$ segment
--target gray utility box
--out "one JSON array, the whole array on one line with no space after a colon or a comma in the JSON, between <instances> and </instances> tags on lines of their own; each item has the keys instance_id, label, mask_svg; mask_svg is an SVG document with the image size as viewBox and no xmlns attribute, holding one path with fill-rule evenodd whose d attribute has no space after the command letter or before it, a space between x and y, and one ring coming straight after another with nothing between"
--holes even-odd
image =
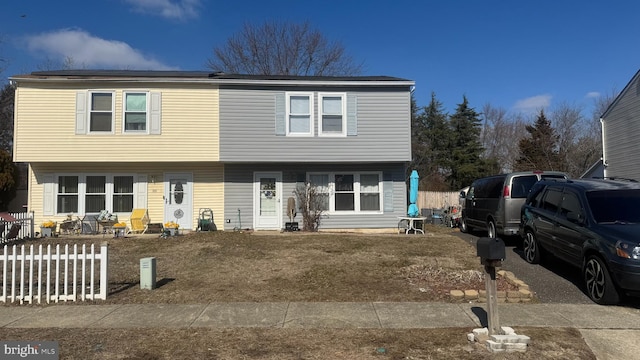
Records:
<instances>
[{"instance_id":1,"label":"gray utility box","mask_svg":"<svg viewBox=\"0 0 640 360\"><path fill-rule=\"evenodd\" d=\"M140 289L146 289L151 290L156 288L156 257L148 257L146 258L140 258Z\"/></svg>"},{"instance_id":2,"label":"gray utility box","mask_svg":"<svg viewBox=\"0 0 640 360\"><path fill-rule=\"evenodd\" d=\"M504 259L506 254L505 249L505 244L502 239L496 238L481 237L477 241L477 256L484 260L500 260Z\"/></svg>"}]
</instances>

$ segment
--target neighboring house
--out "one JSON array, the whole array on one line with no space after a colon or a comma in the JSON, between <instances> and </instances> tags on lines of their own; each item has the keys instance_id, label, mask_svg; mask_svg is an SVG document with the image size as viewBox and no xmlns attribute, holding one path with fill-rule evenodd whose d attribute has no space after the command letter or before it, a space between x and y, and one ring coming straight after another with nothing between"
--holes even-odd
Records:
<instances>
[{"instance_id":1,"label":"neighboring house","mask_svg":"<svg viewBox=\"0 0 640 360\"><path fill-rule=\"evenodd\" d=\"M639 70L601 116L603 139L603 160L605 177L613 177L634 179L640 181L640 144L637 140L640 136L640 72Z\"/></svg>"},{"instance_id":2,"label":"neighboring house","mask_svg":"<svg viewBox=\"0 0 640 360\"><path fill-rule=\"evenodd\" d=\"M287 203L296 187L310 181L326 194L326 210L320 229L393 228L406 210L406 167L410 159L410 92L414 83L408 80L388 77L315 77L231 75L219 73L171 71L117 71L65 70L39 72L11 77L16 86L14 161L29 163L29 184L28 209L35 212L36 222L65 219L67 214L81 217L107 210L127 220L133 208L147 208L152 222L177 221L183 229L196 230L200 209L211 208L218 229L231 230L236 227L280 230L288 220ZM296 221L302 222L299 212Z\"/></svg>"},{"instance_id":3,"label":"neighboring house","mask_svg":"<svg viewBox=\"0 0 640 360\"><path fill-rule=\"evenodd\" d=\"M602 159L600 159L587 169L580 177L581 178L587 178L585 179L594 178L604 178L604 167Z\"/></svg>"}]
</instances>

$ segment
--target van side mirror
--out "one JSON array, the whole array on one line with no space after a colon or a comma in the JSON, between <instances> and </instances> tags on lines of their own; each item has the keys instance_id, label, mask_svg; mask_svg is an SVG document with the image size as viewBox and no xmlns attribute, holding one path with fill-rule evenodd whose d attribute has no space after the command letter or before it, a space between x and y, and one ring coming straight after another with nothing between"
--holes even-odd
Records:
<instances>
[{"instance_id":1,"label":"van side mirror","mask_svg":"<svg viewBox=\"0 0 640 360\"><path fill-rule=\"evenodd\" d=\"M466 198L466 193L465 191L461 191L459 195L460 198Z\"/></svg>"}]
</instances>

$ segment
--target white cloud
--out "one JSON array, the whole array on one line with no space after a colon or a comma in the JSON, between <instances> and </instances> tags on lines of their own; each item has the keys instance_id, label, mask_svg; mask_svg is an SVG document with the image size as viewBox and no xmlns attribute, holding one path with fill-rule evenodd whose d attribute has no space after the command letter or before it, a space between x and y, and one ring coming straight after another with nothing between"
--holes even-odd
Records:
<instances>
[{"instance_id":1,"label":"white cloud","mask_svg":"<svg viewBox=\"0 0 640 360\"><path fill-rule=\"evenodd\" d=\"M197 18L199 15L198 10L199 12L201 0L124 0L125 2L130 4L134 7L134 11L146 14L150 14L155 16L159 16L170 19L183 21L192 18Z\"/></svg>"},{"instance_id":2,"label":"white cloud","mask_svg":"<svg viewBox=\"0 0 640 360\"><path fill-rule=\"evenodd\" d=\"M596 91L592 92L588 92L585 96L587 98L597 98L601 96L602 95L598 92L594 92Z\"/></svg>"},{"instance_id":3,"label":"white cloud","mask_svg":"<svg viewBox=\"0 0 640 360\"><path fill-rule=\"evenodd\" d=\"M87 68L118 69L163 70L170 70L175 68L167 66L135 49L126 43L121 41L98 38L80 29L64 29L27 37L26 42L28 49L33 52L43 54L50 58L62 62L66 59L70 59L75 65L80 65Z\"/></svg>"},{"instance_id":4,"label":"white cloud","mask_svg":"<svg viewBox=\"0 0 640 360\"><path fill-rule=\"evenodd\" d=\"M551 102L552 96L548 94L544 94L531 97L516 101L515 105L513 107L514 110L529 113L537 112L542 109L549 107Z\"/></svg>"}]
</instances>

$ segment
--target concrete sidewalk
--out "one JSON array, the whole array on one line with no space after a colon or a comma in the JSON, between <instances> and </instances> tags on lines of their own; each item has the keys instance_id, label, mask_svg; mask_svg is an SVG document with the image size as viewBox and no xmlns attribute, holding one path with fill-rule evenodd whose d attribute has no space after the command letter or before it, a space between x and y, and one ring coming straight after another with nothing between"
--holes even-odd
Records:
<instances>
[{"instance_id":1,"label":"concrete sidewalk","mask_svg":"<svg viewBox=\"0 0 640 360\"><path fill-rule=\"evenodd\" d=\"M0 306L0 327L15 328L133 328L148 327L171 328L222 328L245 327L289 328L383 328L392 329L458 327L473 329L487 326L485 304L466 303L462 304L443 303L393 302L338 303L332 302L315 303L299 302L266 302L262 303L219 303L178 305L174 304L79 305L69 304L42 306ZM640 335L640 310L622 307L568 304L499 304L498 311L501 326L564 327L578 328L598 359L640 358L636 348L636 340Z\"/></svg>"}]
</instances>

